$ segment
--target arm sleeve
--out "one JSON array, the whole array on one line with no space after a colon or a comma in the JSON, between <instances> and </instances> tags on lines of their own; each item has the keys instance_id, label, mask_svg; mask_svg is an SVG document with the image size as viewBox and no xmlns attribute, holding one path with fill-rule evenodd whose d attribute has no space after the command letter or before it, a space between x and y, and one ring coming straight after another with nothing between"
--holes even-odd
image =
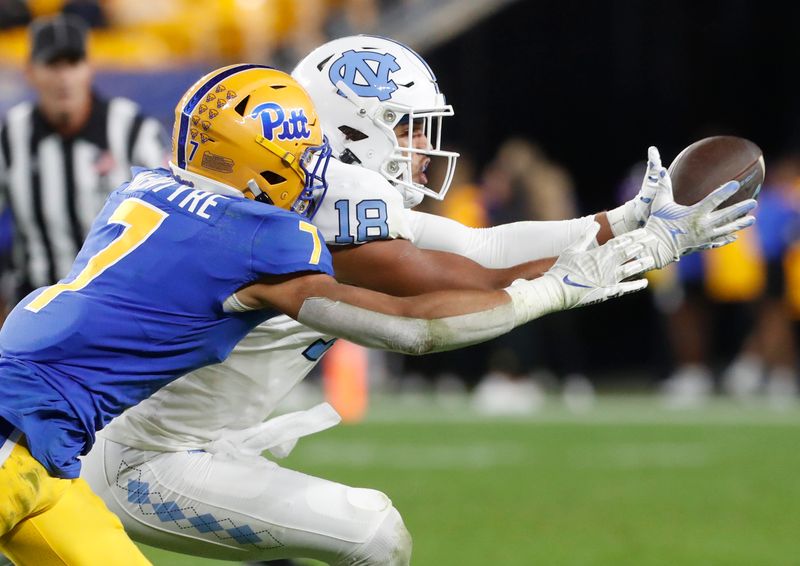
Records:
<instances>
[{"instance_id":1,"label":"arm sleeve","mask_svg":"<svg viewBox=\"0 0 800 566\"><path fill-rule=\"evenodd\" d=\"M508 332L515 327L516 316L512 302L488 310L462 315L429 320L396 316L381 313L322 297L312 297L305 300L298 314L297 321L320 332L340 337L364 346L414 355L418 355L454 349L485 341Z\"/></svg>"},{"instance_id":2,"label":"arm sleeve","mask_svg":"<svg viewBox=\"0 0 800 566\"><path fill-rule=\"evenodd\" d=\"M144 118L133 146L132 153L132 165L142 166L148 168L154 168L165 167L168 158L169 150L168 138L160 122L153 118Z\"/></svg>"},{"instance_id":3,"label":"arm sleeve","mask_svg":"<svg viewBox=\"0 0 800 566\"><path fill-rule=\"evenodd\" d=\"M518 281L506 290L511 300L495 307L470 313L433 319L413 318L381 313L324 297L308 297L303 303L296 319L303 324L326 334L338 336L364 346L417 355L456 349L491 339L506 333L518 326L565 307L561 286L557 278L544 276L533 281Z\"/></svg>"},{"instance_id":4,"label":"arm sleeve","mask_svg":"<svg viewBox=\"0 0 800 566\"><path fill-rule=\"evenodd\" d=\"M444 217L413 211L407 211L413 236L411 241L420 248L454 253L467 257L488 268L505 268L529 261L550 257L556 257L571 243L583 233L590 228L594 220L593 216L563 221L526 221L511 223L489 228L470 228L458 222Z\"/></svg>"},{"instance_id":5,"label":"arm sleeve","mask_svg":"<svg viewBox=\"0 0 800 566\"><path fill-rule=\"evenodd\" d=\"M320 233L315 226L299 215L286 211L276 209L265 216L258 227L252 241L252 269L255 276L288 274L296 272L313 271L333 275L331 256Z\"/></svg>"}]
</instances>

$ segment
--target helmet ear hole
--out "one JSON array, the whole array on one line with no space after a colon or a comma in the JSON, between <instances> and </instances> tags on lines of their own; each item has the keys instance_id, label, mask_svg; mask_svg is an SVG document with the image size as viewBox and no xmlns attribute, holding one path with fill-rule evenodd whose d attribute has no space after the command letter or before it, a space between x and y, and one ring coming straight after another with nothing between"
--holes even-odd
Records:
<instances>
[{"instance_id":1,"label":"helmet ear hole","mask_svg":"<svg viewBox=\"0 0 800 566\"><path fill-rule=\"evenodd\" d=\"M283 183L286 181L286 178L272 171L263 171L259 174L271 185L275 185Z\"/></svg>"},{"instance_id":2,"label":"helmet ear hole","mask_svg":"<svg viewBox=\"0 0 800 566\"><path fill-rule=\"evenodd\" d=\"M249 101L251 95L247 95L238 103L234 109L240 116L244 117L246 109L246 106Z\"/></svg>"}]
</instances>

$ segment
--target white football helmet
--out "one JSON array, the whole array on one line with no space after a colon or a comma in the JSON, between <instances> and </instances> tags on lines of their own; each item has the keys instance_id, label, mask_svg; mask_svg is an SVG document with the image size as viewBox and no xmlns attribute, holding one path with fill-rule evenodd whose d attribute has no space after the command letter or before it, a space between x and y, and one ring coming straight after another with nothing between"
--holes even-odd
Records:
<instances>
[{"instance_id":1,"label":"white football helmet","mask_svg":"<svg viewBox=\"0 0 800 566\"><path fill-rule=\"evenodd\" d=\"M296 66L291 75L310 93L335 156L345 162L358 164L381 173L402 192L407 207L417 205L425 195L440 200L445 196L452 180L458 153L441 150L442 118L454 115L452 106L447 105L431 69L421 57L407 46L386 38L364 35L335 39L315 49ZM413 181L412 158L415 154L445 160L445 175L441 187L431 188ZM422 126L429 145L425 148L413 148L413 125ZM405 120L408 125L408 135L398 139L393 130Z\"/></svg>"}]
</instances>

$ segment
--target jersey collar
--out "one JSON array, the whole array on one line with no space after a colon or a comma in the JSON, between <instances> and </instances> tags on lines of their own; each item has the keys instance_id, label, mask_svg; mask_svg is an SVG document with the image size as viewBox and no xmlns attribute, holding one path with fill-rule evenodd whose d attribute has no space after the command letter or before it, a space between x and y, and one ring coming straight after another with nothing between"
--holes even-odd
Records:
<instances>
[{"instance_id":1,"label":"jersey collar","mask_svg":"<svg viewBox=\"0 0 800 566\"><path fill-rule=\"evenodd\" d=\"M196 188L234 198L246 198L242 192L230 186L178 167L177 165L170 161L169 164L173 177L181 183L192 186Z\"/></svg>"}]
</instances>

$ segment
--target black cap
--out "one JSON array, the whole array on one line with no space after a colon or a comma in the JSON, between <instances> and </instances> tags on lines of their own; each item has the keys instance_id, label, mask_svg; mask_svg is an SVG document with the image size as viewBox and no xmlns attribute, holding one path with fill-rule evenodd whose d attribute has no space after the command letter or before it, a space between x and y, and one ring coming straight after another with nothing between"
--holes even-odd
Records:
<instances>
[{"instance_id":1,"label":"black cap","mask_svg":"<svg viewBox=\"0 0 800 566\"><path fill-rule=\"evenodd\" d=\"M87 27L82 19L74 16L66 15L60 15L53 17L36 19L30 26L31 60L37 62L46 64L51 63L59 59L81 60L86 57L86 43Z\"/></svg>"}]
</instances>

